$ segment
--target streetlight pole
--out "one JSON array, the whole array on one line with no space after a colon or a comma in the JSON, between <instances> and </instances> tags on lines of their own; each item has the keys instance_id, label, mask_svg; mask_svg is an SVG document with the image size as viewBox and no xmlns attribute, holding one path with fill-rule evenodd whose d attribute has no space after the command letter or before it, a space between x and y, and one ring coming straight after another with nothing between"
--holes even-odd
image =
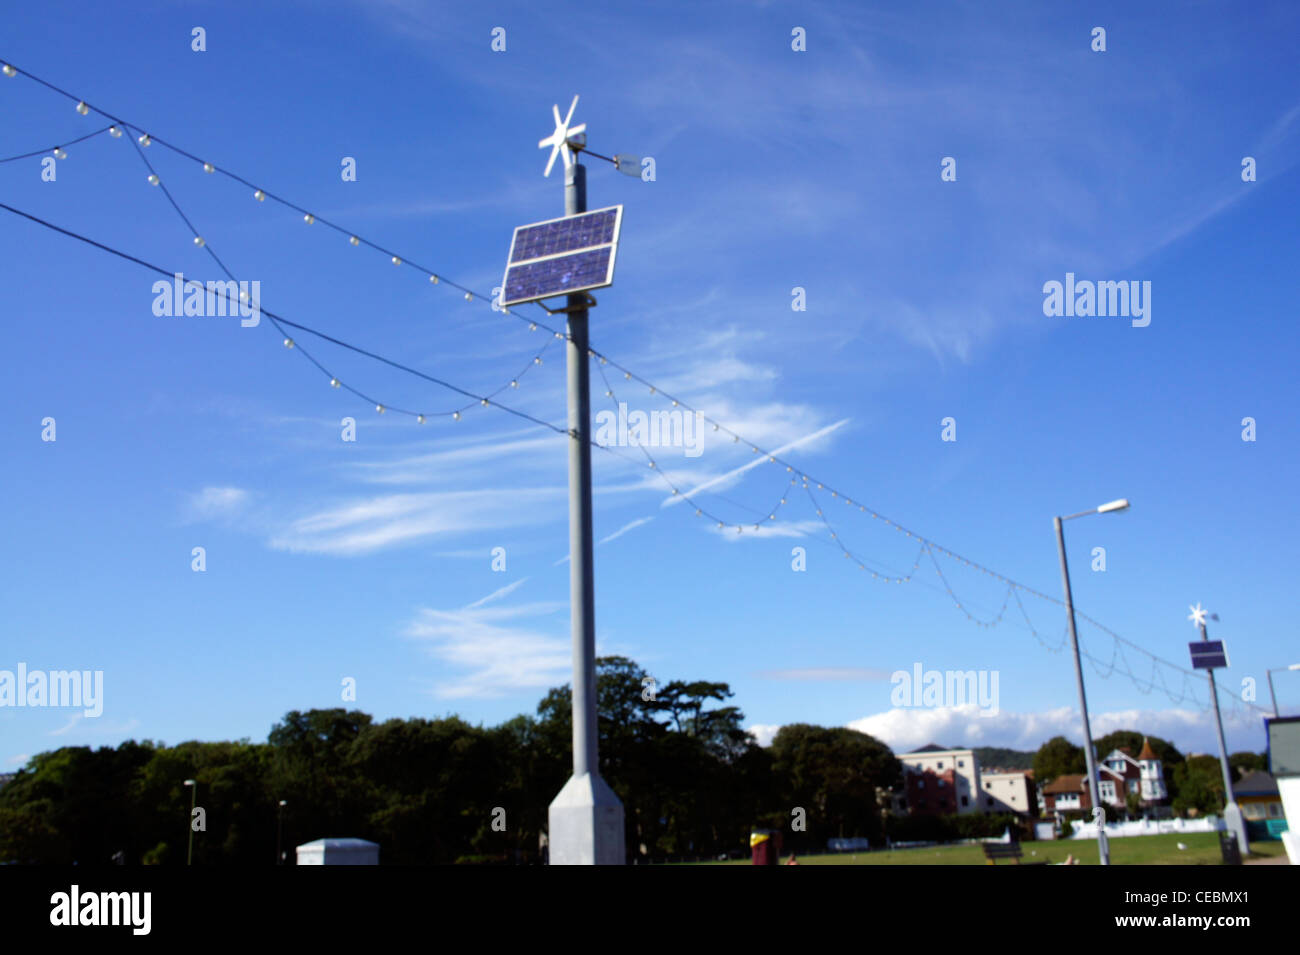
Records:
<instances>
[{"instance_id":1,"label":"streetlight pole","mask_svg":"<svg viewBox=\"0 0 1300 955\"><path fill-rule=\"evenodd\" d=\"M1091 514L1125 510L1130 506L1126 498L1102 505L1096 509L1053 519L1058 546L1070 638L1072 649L1077 689L1081 711L1088 786L1091 803L1094 809L1100 806L1098 777L1091 733L1083 673L1077 635L1075 614L1063 533L1063 521ZM1103 824L1099 821L1097 833L1100 865L1109 865L1109 849Z\"/></svg>"},{"instance_id":2,"label":"streetlight pole","mask_svg":"<svg viewBox=\"0 0 1300 955\"><path fill-rule=\"evenodd\" d=\"M191 788L192 796L191 810L187 826L188 831L187 866L192 865L193 826L194 814L194 810L196 805L197 787L197 782L193 779L188 779L184 781L184 786Z\"/></svg>"},{"instance_id":3,"label":"streetlight pole","mask_svg":"<svg viewBox=\"0 0 1300 955\"><path fill-rule=\"evenodd\" d=\"M1274 672L1280 672L1286 670L1300 670L1300 663L1283 667L1273 668L1266 671L1270 693L1271 700L1275 718L1280 716L1277 703L1271 674Z\"/></svg>"}]
</instances>

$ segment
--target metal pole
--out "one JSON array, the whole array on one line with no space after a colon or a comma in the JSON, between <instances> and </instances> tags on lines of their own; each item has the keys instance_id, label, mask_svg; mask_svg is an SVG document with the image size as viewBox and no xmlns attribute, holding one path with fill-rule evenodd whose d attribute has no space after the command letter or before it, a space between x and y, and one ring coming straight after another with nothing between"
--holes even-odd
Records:
<instances>
[{"instance_id":1,"label":"metal pole","mask_svg":"<svg viewBox=\"0 0 1300 955\"><path fill-rule=\"evenodd\" d=\"M594 634L594 586L591 481L588 335L587 295L580 293L567 296L568 312L567 379L569 446L570 583L573 674L572 689L573 775L581 776L598 769L598 750ZM576 161L565 170L565 215L574 215L587 211L586 167Z\"/></svg>"},{"instance_id":2,"label":"metal pole","mask_svg":"<svg viewBox=\"0 0 1300 955\"><path fill-rule=\"evenodd\" d=\"M587 294L579 293L567 295L567 419L569 435L570 580L571 611L573 775L548 808L550 864L626 864L623 804L600 775L598 752L597 689L595 660L593 542ZM565 169L565 215L586 212L586 168L575 161Z\"/></svg>"},{"instance_id":3,"label":"metal pole","mask_svg":"<svg viewBox=\"0 0 1300 955\"><path fill-rule=\"evenodd\" d=\"M1058 546L1077 687L1082 716L1088 787L1092 806L1099 807L1099 791L1080 654L1077 637L1075 615L1063 534L1063 520L1058 516L1053 519ZM1109 865L1109 851L1103 827L1098 825L1099 860L1101 865Z\"/></svg>"},{"instance_id":4,"label":"metal pole","mask_svg":"<svg viewBox=\"0 0 1300 955\"><path fill-rule=\"evenodd\" d=\"M1271 676L1272 670L1266 670L1266 674L1270 691L1270 695L1274 712L1275 719L1280 716L1278 709L1272 678Z\"/></svg>"},{"instance_id":5,"label":"metal pole","mask_svg":"<svg viewBox=\"0 0 1300 955\"><path fill-rule=\"evenodd\" d=\"M1240 809L1236 804L1232 788L1231 775L1218 698L1214 670L1210 667L1208 674L1210 693L1216 720L1216 727L1220 756L1221 768L1225 790L1224 820L1226 829L1236 835L1239 851L1249 852L1248 836ZM1208 641L1207 628L1203 622L1199 625L1202 642Z\"/></svg>"},{"instance_id":6,"label":"metal pole","mask_svg":"<svg viewBox=\"0 0 1300 955\"><path fill-rule=\"evenodd\" d=\"M276 865L281 865L283 857L282 848L282 829L283 813L285 801L281 800L278 806L277 829L277 840Z\"/></svg>"}]
</instances>

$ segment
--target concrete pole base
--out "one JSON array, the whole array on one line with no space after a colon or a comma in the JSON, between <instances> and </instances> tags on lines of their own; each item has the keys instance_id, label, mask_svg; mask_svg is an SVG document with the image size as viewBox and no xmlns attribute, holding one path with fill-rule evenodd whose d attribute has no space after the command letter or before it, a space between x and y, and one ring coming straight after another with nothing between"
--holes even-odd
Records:
<instances>
[{"instance_id":1,"label":"concrete pole base","mask_svg":"<svg viewBox=\"0 0 1300 955\"><path fill-rule=\"evenodd\" d=\"M1249 851L1249 845L1246 825L1241 811L1236 801L1227 803L1224 812L1224 820L1227 831L1232 832L1236 834L1239 848L1244 859Z\"/></svg>"},{"instance_id":2,"label":"concrete pole base","mask_svg":"<svg viewBox=\"0 0 1300 955\"><path fill-rule=\"evenodd\" d=\"M599 775L572 776L550 805L548 812L548 826L549 864L554 865L625 865L624 818L623 807L617 796Z\"/></svg>"}]
</instances>

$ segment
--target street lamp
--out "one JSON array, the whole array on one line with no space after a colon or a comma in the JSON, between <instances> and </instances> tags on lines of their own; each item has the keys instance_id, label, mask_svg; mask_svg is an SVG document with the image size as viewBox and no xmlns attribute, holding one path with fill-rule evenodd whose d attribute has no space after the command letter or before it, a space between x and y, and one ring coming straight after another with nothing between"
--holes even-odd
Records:
<instances>
[{"instance_id":1,"label":"street lamp","mask_svg":"<svg viewBox=\"0 0 1300 955\"><path fill-rule=\"evenodd\" d=\"M197 788L196 780L192 779L188 779L184 781L184 787L190 787L192 792L192 800L190 817L187 824L188 834L187 866L192 864L192 845L194 808L196 804Z\"/></svg>"},{"instance_id":2,"label":"street lamp","mask_svg":"<svg viewBox=\"0 0 1300 955\"><path fill-rule=\"evenodd\" d=\"M1275 718L1280 716L1278 709L1271 673L1289 670L1293 671L1300 670L1300 663L1282 667L1274 668L1266 671Z\"/></svg>"},{"instance_id":3,"label":"street lamp","mask_svg":"<svg viewBox=\"0 0 1300 955\"><path fill-rule=\"evenodd\" d=\"M287 800L281 799L278 804L277 837L277 856L276 865L283 865L283 854L281 848L282 825L284 808L287 804Z\"/></svg>"},{"instance_id":4,"label":"street lamp","mask_svg":"<svg viewBox=\"0 0 1300 955\"><path fill-rule=\"evenodd\" d=\"M1094 809L1100 806L1098 778L1093 748L1083 675L1077 637L1075 616L1063 532L1064 521L1092 514L1099 514L1126 510L1129 506L1128 499L1119 499L1102 505L1094 509L1054 519L1062 574L1067 615L1082 721L1088 785L1091 803ZM1097 833L1100 865L1109 865L1109 850L1103 826L1099 820Z\"/></svg>"}]
</instances>

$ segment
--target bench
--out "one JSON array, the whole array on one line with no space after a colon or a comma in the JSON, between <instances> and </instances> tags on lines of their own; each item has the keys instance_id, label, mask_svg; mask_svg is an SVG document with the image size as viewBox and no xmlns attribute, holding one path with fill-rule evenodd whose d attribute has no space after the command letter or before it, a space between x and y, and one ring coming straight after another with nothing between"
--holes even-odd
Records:
<instances>
[{"instance_id":1,"label":"bench","mask_svg":"<svg viewBox=\"0 0 1300 955\"><path fill-rule=\"evenodd\" d=\"M998 859L1014 859L1018 865L1022 855L1021 847L1017 841L1009 843L983 843L983 849L988 865L995 865Z\"/></svg>"}]
</instances>

